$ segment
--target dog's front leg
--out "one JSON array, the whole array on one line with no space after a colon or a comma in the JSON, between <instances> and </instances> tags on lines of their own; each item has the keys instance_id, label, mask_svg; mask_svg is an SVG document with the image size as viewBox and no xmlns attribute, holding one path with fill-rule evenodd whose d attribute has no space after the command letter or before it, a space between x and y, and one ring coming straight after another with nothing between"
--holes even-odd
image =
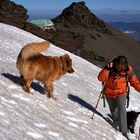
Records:
<instances>
[{"instance_id":1,"label":"dog's front leg","mask_svg":"<svg viewBox=\"0 0 140 140\"><path fill-rule=\"evenodd\" d=\"M20 80L19 81L21 86L25 85L25 80L23 76L24 75L20 75Z\"/></svg>"},{"instance_id":2,"label":"dog's front leg","mask_svg":"<svg viewBox=\"0 0 140 140\"><path fill-rule=\"evenodd\" d=\"M132 126L129 126L129 129L132 134L136 133L134 131L134 125L130 125Z\"/></svg>"},{"instance_id":3,"label":"dog's front leg","mask_svg":"<svg viewBox=\"0 0 140 140\"><path fill-rule=\"evenodd\" d=\"M25 90L29 95L30 93L30 87L32 80L27 80L26 82L26 86Z\"/></svg>"},{"instance_id":4,"label":"dog's front leg","mask_svg":"<svg viewBox=\"0 0 140 140\"><path fill-rule=\"evenodd\" d=\"M53 83L51 84L45 83L45 90L48 92L48 96L49 98L53 98L55 101L56 99L53 94L54 88Z\"/></svg>"}]
</instances>

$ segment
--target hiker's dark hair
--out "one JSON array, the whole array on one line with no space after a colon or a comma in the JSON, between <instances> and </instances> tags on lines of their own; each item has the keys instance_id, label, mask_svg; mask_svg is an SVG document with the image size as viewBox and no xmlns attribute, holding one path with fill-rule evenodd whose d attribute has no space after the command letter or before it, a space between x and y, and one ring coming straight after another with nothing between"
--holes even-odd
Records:
<instances>
[{"instance_id":1,"label":"hiker's dark hair","mask_svg":"<svg viewBox=\"0 0 140 140\"><path fill-rule=\"evenodd\" d=\"M114 65L112 66L114 66L114 70L116 70L116 65L121 65L125 66L125 70L127 71L129 67L128 66L128 62L126 57L121 55L122 56L119 56L113 60Z\"/></svg>"}]
</instances>

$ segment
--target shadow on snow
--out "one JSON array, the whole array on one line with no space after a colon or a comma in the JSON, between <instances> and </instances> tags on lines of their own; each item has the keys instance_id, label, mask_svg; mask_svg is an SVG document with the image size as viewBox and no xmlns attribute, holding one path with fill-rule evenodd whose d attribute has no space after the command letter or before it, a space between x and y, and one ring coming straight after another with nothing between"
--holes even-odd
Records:
<instances>
[{"instance_id":1,"label":"shadow on snow","mask_svg":"<svg viewBox=\"0 0 140 140\"><path fill-rule=\"evenodd\" d=\"M95 113L101 117L107 122L115 129L116 129L115 125L114 124L111 119L112 118L105 117L99 112L96 110L95 109L92 105L88 103L79 97L71 94L70 95L69 93L68 98L74 102L75 102L79 104L85 108L93 112L95 111Z\"/></svg>"},{"instance_id":2,"label":"shadow on snow","mask_svg":"<svg viewBox=\"0 0 140 140\"><path fill-rule=\"evenodd\" d=\"M20 82L20 78L17 76L7 73L2 73L1 75L5 77L10 80L16 84L21 86L19 80ZM37 91L42 94L44 94L46 93L43 93L44 89L41 85L38 84L40 83L32 82L31 87L36 91Z\"/></svg>"}]
</instances>

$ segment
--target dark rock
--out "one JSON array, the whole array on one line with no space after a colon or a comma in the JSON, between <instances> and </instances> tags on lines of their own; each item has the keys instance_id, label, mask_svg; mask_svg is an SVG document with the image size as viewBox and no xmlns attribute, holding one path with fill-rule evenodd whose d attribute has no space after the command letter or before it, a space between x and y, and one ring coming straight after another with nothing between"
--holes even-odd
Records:
<instances>
[{"instance_id":1,"label":"dark rock","mask_svg":"<svg viewBox=\"0 0 140 140\"><path fill-rule=\"evenodd\" d=\"M0 0L0 22L1 22L15 26L20 28L24 28L24 24L25 24L28 17L26 13L27 13L27 10L21 5L17 5L13 2L11 2L8 0Z\"/></svg>"},{"instance_id":2,"label":"dark rock","mask_svg":"<svg viewBox=\"0 0 140 140\"><path fill-rule=\"evenodd\" d=\"M88 8L85 4L85 2L80 2L78 3L74 2L67 8L65 8L59 16L53 19L53 20L55 23L57 27L57 24L64 24L62 25L69 28L72 27L80 27L88 29L94 29L99 30L104 33L110 33L110 32L106 27L105 23L101 20L96 17L97 16L93 14Z\"/></svg>"}]
</instances>

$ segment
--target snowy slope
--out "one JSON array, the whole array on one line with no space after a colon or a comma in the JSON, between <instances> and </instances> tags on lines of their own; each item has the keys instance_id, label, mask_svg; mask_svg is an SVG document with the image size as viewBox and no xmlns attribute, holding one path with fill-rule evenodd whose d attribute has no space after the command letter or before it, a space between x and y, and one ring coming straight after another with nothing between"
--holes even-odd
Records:
<instances>
[{"instance_id":1,"label":"snowy slope","mask_svg":"<svg viewBox=\"0 0 140 140\"><path fill-rule=\"evenodd\" d=\"M31 90L32 94L28 95L21 87L18 83L19 81L19 76L18 71L16 68L16 59L21 48L26 44L32 42L39 42L43 40L29 33L12 26L0 23L0 140L125 140L121 133L117 131L113 128L112 123L109 119L107 115L109 112L107 104L105 109L103 106L102 99L100 102L93 120L91 118L92 114L92 110L95 106L101 90L101 84L97 79L97 75L100 70L101 69L96 66L79 57L72 54L53 45L51 45L50 49L43 54L48 55L61 55L66 53L70 55L73 61L73 66L76 72L72 74L67 74L60 79L61 80L55 82L55 89L54 94L57 98L57 102L52 99L48 99L46 95L41 94L42 89L42 85L36 81L33 82ZM130 108L127 110L133 110L140 111L140 94L135 91L131 88L131 95ZM140 118L139 117L135 129L138 134L138 128L140 124Z\"/></svg>"}]
</instances>

